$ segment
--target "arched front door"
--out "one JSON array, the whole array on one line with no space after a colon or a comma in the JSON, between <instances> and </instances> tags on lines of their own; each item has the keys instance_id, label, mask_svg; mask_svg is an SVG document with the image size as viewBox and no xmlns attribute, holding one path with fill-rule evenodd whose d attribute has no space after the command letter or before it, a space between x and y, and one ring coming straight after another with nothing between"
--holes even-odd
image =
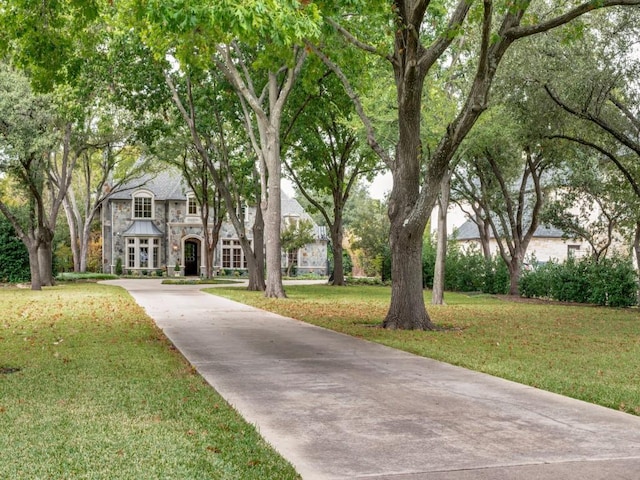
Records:
<instances>
[{"instance_id":1,"label":"arched front door","mask_svg":"<svg viewBox=\"0 0 640 480\"><path fill-rule=\"evenodd\" d=\"M185 245L184 247L185 251L184 255L185 263L185 276L199 276L199 250L200 242L194 239L190 239L185 241Z\"/></svg>"}]
</instances>

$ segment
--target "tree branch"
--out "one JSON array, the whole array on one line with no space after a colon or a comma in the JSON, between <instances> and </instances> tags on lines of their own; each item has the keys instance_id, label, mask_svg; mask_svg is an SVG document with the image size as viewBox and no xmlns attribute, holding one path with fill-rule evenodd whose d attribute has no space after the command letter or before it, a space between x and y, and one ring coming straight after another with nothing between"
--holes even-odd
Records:
<instances>
[{"instance_id":1,"label":"tree branch","mask_svg":"<svg viewBox=\"0 0 640 480\"><path fill-rule=\"evenodd\" d=\"M590 0L570 10L564 14L535 25L513 27L504 33L511 39L517 39L541 33L563 25L591 11L603 8L618 6L629 6L640 5L640 0Z\"/></svg>"},{"instance_id":2,"label":"tree branch","mask_svg":"<svg viewBox=\"0 0 640 480\"><path fill-rule=\"evenodd\" d=\"M555 103L567 112L577 117L595 124L608 133L622 144L624 145L633 151L638 155L640 155L640 144L610 124L605 120L599 116L590 114L588 111L580 111L573 108L560 99L558 95L547 85L545 85L544 89Z\"/></svg>"},{"instance_id":3,"label":"tree branch","mask_svg":"<svg viewBox=\"0 0 640 480\"><path fill-rule=\"evenodd\" d=\"M380 56L380 57L393 63L394 59L392 55L385 54L377 50L374 46L364 43L343 27L334 20L330 18L325 18L326 22L335 28L345 39L349 43L366 52L374 54Z\"/></svg>"},{"instance_id":4,"label":"tree branch","mask_svg":"<svg viewBox=\"0 0 640 480\"><path fill-rule=\"evenodd\" d=\"M473 2L466 0L460 0L457 5L449 21L445 32L441 35L425 50L423 54L418 60L418 66L422 69L428 71L433 65L442 55L454 40L456 36L451 34L465 19L470 9Z\"/></svg>"},{"instance_id":5,"label":"tree branch","mask_svg":"<svg viewBox=\"0 0 640 480\"><path fill-rule=\"evenodd\" d=\"M607 150L600 146L592 142L582 139L565 135L553 135L548 138L565 139L594 149L610 159L627 180L638 197L640 199L640 186L635 179L629 170L621 163L617 157Z\"/></svg>"},{"instance_id":6,"label":"tree branch","mask_svg":"<svg viewBox=\"0 0 640 480\"><path fill-rule=\"evenodd\" d=\"M365 127L367 134L367 142L384 163L391 169L393 161L389 155L381 146L377 141L375 131L370 118L366 114L359 97L352 87L347 77L338 65L333 62L315 45L308 41L305 41L305 45L313 51L325 64L328 68L332 70L341 81L346 92L353 103L358 114Z\"/></svg>"},{"instance_id":7,"label":"tree branch","mask_svg":"<svg viewBox=\"0 0 640 480\"><path fill-rule=\"evenodd\" d=\"M636 130L640 133L640 118L635 116L631 110L614 96L613 94L609 93L608 97L609 101L615 105L618 109L631 123Z\"/></svg>"}]
</instances>

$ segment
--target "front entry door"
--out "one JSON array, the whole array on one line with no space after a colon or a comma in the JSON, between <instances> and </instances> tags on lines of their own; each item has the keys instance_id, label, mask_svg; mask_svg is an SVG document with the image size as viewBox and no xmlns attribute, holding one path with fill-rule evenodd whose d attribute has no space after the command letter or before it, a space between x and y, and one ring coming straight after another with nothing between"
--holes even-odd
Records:
<instances>
[{"instance_id":1,"label":"front entry door","mask_svg":"<svg viewBox=\"0 0 640 480\"><path fill-rule=\"evenodd\" d=\"M199 241L195 240L187 240L185 243L185 276L195 276L199 275L198 263L198 259Z\"/></svg>"}]
</instances>

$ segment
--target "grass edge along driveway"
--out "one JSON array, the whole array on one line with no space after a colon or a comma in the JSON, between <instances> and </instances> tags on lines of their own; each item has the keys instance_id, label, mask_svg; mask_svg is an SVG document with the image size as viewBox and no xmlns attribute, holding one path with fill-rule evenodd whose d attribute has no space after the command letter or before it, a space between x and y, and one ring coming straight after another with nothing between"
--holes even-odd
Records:
<instances>
[{"instance_id":1,"label":"grass edge along driveway","mask_svg":"<svg viewBox=\"0 0 640 480\"><path fill-rule=\"evenodd\" d=\"M293 467L278 455L195 371L175 349L153 322L123 289L97 284L63 284L40 292L10 288L0 289L0 449L0 478L23 479L232 479L299 478Z\"/></svg>"},{"instance_id":2,"label":"grass edge along driveway","mask_svg":"<svg viewBox=\"0 0 640 480\"><path fill-rule=\"evenodd\" d=\"M324 285L287 286L288 299L268 299L260 292L251 292L236 288L220 288L205 290L210 293L336 331L416 354L633 414L640 415L640 311L636 309L615 309L588 306L506 301L489 295L469 296L464 294L446 293L446 306L430 306L430 292L425 292L425 301L432 319L445 330L436 332L385 330L379 327L388 309L390 294L389 287L359 286L335 287Z\"/></svg>"}]
</instances>

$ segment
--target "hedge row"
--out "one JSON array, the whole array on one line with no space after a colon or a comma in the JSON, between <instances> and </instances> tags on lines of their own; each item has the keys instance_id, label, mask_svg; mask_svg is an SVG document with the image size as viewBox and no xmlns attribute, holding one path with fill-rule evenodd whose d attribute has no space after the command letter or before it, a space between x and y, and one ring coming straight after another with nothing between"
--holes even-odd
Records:
<instances>
[{"instance_id":1,"label":"hedge row","mask_svg":"<svg viewBox=\"0 0 640 480\"><path fill-rule=\"evenodd\" d=\"M12 225L0 214L0 282L9 282L13 283L26 282L30 281L30 273L28 255L27 249L21 241L16 235Z\"/></svg>"},{"instance_id":2,"label":"hedge row","mask_svg":"<svg viewBox=\"0 0 640 480\"><path fill-rule=\"evenodd\" d=\"M478 251L472 248L464 254L454 243L450 243L447 253L445 267L445 290L461 292L481 292L489 294L504 294L508 292L509 286L509 275L508 270L501 258L497 257L488 260ZM426 241L423 251L423 284L425 288L433 288L433 282L436 254L434 245Z\"/></svg>"},{"instance_id":3,"label":"hedge row","mask_svg":"<svg viewBox=\"0 0 640 480\"><path fill-rule=\"evenodd\" d=\"M520 294L525 297L550 299L560 301L587 303L615 307L626 307L638 304L638 276L631 263L628 259L615 257L596 262L590 258L580 260L570 259L562 264L552 261L524 273L520 281Z\"/></svg>"}]
</instances>

